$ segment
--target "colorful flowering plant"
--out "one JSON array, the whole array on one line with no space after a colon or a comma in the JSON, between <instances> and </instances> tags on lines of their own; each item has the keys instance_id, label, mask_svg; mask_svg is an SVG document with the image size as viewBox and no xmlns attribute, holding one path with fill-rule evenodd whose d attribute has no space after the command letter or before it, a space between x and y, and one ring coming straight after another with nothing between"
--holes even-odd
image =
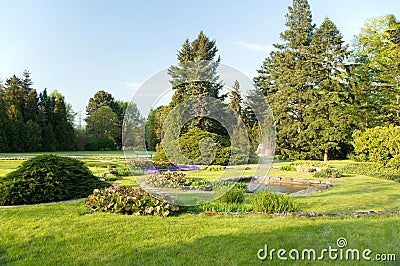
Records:
<instances>
[{"instance_id":1,"label":"colorful flowering plant","mask_svg":"<svg viewBox=\"0 0 400 266\"><path fill-rule=\"evenodd\" d=\"M158 173L150 176L145 179L146 184L152 187L157 187L178 188L186 188L190 186L194 181L193 177L188 179L184 173L172 172L167 171L169 172Z\"/></svg>"}]
</instances>

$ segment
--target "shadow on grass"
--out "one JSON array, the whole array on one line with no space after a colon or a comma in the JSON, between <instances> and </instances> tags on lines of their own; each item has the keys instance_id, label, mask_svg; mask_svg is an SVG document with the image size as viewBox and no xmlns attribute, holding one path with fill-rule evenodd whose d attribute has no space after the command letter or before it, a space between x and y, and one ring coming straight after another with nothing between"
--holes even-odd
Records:
<instances>
[{"instance_id":1,"label":"shadow on grass","mask_svg":"<svg viewBox=\"0 0 400 266\"><path fill-rule=\"evenodd\" d=\"M2 248L4 247L0 245L0 265L4 265L5 263L7 254L5 248ZM14 263L10 264L12 263L8 263L8 265L14 265Z\"/></svg>"},{"instance_id":2,"label":"shadow on grass","mask_svg":"<svg viewBox=\"0 0 400 266\"><path fill-rule=\"evenodd\" d=\"M312 248L318 252L329 246L336 248L336 240L341 237L345 237L348 241L349 248L358 248L362 250L367 247L377 252L395 253L400 254L398 245L395 250L386 250L388 244L394 249L397 242L397 236L394 235L388 238L374 240L356 224L360 221L352 220L338 220L336 224L331 224L313 225L312 221L307 225L296 225L290 226L280 229L250 233L242 233L223 235L219 235L199 236L193 235L193 240L169 245L165 245L155 246L122 254L120 258L126 261L127 264L136 265L263 265L267 264L280 265L287 265L287 261L281 261L275 256L271 262L270 257L263 261L257 258L257 252L267 244L270 249L278 249L283 248L289 250L295 248L300 250ZM327 265L338 265L338 260L328 260L327 255L323 261ZM312 261L291 261L292 265L312 263ZM355 261L340 261L340 265L354 265ZM385 236L389 235L389 232L384 232Z\"/></svg>"},{"instance_id":3,"label":"shadow on grass","mask_svg":"<svg viewBox=\"0 0 400 266\"><path fill-rule=\"evenodd\" d=\"M30 253L36 254L32 258L31 265L169 265L263 265L267 264L280 265L287 265L288 261L280 261L276 256L272 261L268 258L264 261L257 259L257 252L267 245L271 249L315 249L319 255L321 250L330 246L337 249L336 240L341 237L347 238L348 248L357 248L361 250L368 248L377 253L385 253L400 254L398 243L399 218L388 217L379 219L369 218L360 220L356 218L336 219L307 219L288 218L284 220L276 219L255 219L251 222L252 228L239 223L246 223L246 219L234 218L229 221L221 220L221 226L234 226L228 230L221 228L221 234L218 229L219 221L212 218L204 218L204 223L198 224L198 228L193 228L191 224L182 224L183 220L163 220L165 234L160 235L158 231L148 231L148 234L142 235L126 231L116 232L116 236L127 234L124 242L118 243L109 239L87 245L92 238L91 234L83 234L79 236L79 241L71 241L79 244L71 245L70 239L59 240L50 238L37 237L28 242L22 243L22 246L30 247ZM325 255L324 265L354 265L356 261L345 261L331 260ZM313 265L313 260L290 262L291 265ZM42 252L45 245L52 246L58 254Z\"/></svg>"}]
</instances>

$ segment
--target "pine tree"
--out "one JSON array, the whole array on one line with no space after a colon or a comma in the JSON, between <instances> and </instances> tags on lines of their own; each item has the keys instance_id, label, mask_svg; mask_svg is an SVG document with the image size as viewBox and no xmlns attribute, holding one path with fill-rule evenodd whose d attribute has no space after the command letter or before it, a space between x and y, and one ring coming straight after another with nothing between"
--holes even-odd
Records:
<instances>
[{"instance_id":1,"label":"pine tree","mask_svg":"<svg viewBox=\"0 0 400 266\"><path fill-rule=\"evenodd\" d=\"M347 77L345 70L344 63L348 55L347 47L344 43L343 38L336 25L326 17L320 27L315 31L310 48L311 53L313 89L313 99L305 110L305 120L307 123L307 128L298 136L311 144L308 157L328 160L331 154L346 154L350 151L345 150L349 145L354 122L351 113L351 107L353 103L353 96L348 86Z\"/></svg>"},{"instance_id":2,"label":"pine tree","mask_svg":"<svg viewBox=\"0 0 400 266\"><path fill-rule=\"evenodd\" d=\"M304 117L305 110L312 100L312 82L310 74L311 70L310 55L309 50L315 26L312 23L312 17L310 7L307 0L293 0L293 5L289 7L286 16L286 22L287 30L280 34L283 43L273 45L277 49L269 54L263 63L260 70L258 70L259 76L254 79L255 83L263 90L271 106L276 122L278 150L283 154L293 158L299 158L305 152L309 152L310 148L308 143L303 141L299 137L301 133L307 126Z\"/></svg>"},{"instance_id":3,"label":"pine tree","mask_svg":"<svg viewBox=\"0 0 400 266\"><path fill-rule=\"evenodd\" d=\"M242 98L240 94L240 85L238 81L236 80L234 83L233 87L232 85L232 90L230 93L230 103L229 105L232 110L236 112L237 115L241 116L242 112L242 106L241 108L242 102Z\"/></svg>"},{"instance_id":4,"label":"pine tree","mask_svg":"<svg viewBox=\"0 0 400 266\"><path fill-rule=\"evenodd\" d=\"M171 109L177 105L182 103L189 98L199 96L212 97L219 100L223 100L227 95L220 95L223 85L219 80L217 71L220 61L220 57L215 58L218 51L215 40L211 40L201 31L195 40L191 44L187 38L180 51L178 51L177 57L179 62L177 66L172 66L168 69L168 73L171 77L170 81L174 92L172 99L169 105ZM193 101L191 108L204 115L192 120L183 131L186 132L189 128L198 127L206 131L221 134L228 134L223 129L220 124L214 120L206 117L210 111L202 101Z\"/></svg>"},{"instance_id":5,"label":"pine tree","mask_svg":"<svg viewBox=\"0 0 400 266\"><path fill-rule=\"evenodd\" d=\"M7 118L6 106L4 98L4 90L0 84L0 152L5 152L9 151L7 136L8 123Z\"/></svg>"},{"instance_id":6,"label":"pine tree","mask_svg":"<svg viewBox=\"0 0 400 266\"><path fill-rule=\"evenodd\" d=\"M6 80L4 97L6 105L7 119L8 123L7 134L7 138L9 146L10 151L17 152L24 152L24 147L23 139L24 133L23 131L24 125L23 111L24 107L24 96L22 93L21 87L22 83L20 79L14 75L10 78Z\"/></svg>"},{"instance_id":7,"label":"pine tree","mask_svg":"<svg viewBox=\"0 0 400 266\"><path fill-rule=\"evenodd\" d=\"M56 138L56 150L63 151L67 151L76 149L76 145L75 136L72 124L69 123L67 117L67 112L65 103L63 97L59 97L55 100L54 111L53 109L54 115L54 121L53 128Z\"/></svg>"}]
</instances>

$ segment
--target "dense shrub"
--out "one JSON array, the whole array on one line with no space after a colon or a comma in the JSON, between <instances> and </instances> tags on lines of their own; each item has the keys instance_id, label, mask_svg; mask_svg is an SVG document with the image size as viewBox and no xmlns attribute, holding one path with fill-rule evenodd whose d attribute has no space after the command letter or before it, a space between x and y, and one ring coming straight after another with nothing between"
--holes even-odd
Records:
<instances>
[{"instance_id":1,"label":"dense shrub","mask_svg":"<svg viewBox=\"0 0 400 266\"><path fill-rule=\"evenodd\" d=\"M386 166L394 169L400 170L400 155L394 155L394 157L389 160Z\"/></svg>"},{"instance_id":2,"label":"dense shrub","mask_svg":"<svg viewBox=\"0 0 400 266\"><path fill-rule=\"evenodd\" d=\"M207 170L210 171L222 171L226 168L224 166L218 165L211 165L207 167Z\"/></svg>"},{"instance_id":3,"label":"dense shrub","mask_svg":"<svg viewBox=\"0 0 400 266\"><path fill-rule=\"evenodd\" d=\"M296 171L296 167L292 165L284 165L280 167L280 170L285 171Z\"/></svg>"},{"instance_id":4,"label":"dense shrub","mask_svg":"<svg viewBox=\"0 0 400 266\"><path fill-rule=\"evenodd\" d=\"M210 203L194 206L183 207L182 209L183 211L202 212L236 212L245 213L250 212L253 210L251 205L249 204L226 203L219 202L212 202Z\"/></svg>"},{"instance_id":5,"label":"dense shrub","mask_svg":"<svg viewBox=\"0 0 400 266\"><path fill-rule=\"evenodd\" d=\"M324 162L318 161L313 161L307 160L309 161L297 161L290 164L296 166L302 165L300 166L311 167L315 167L322 168L327 166L328 165Z\"/></svg>"},{"instance_id":6,"label":"dense shrub","mask_svg":"<svg viewBox=\"0 0 400 266\"><path fill-rule=\"evenodd\" d=\"M327 166L327 164L323 162L317 161L298 161L293 163L290 165L294 165L297 171L307 173L317 172L319 170L317 169L326 168Z\"/></svg>"},{"instance_id":7,"label":"dense shrub","mask_svg":"<svg viewBox=\"0 0 400 266\"><path fill-rule=\"evenodd\" d=\"M353 142L355 158L360 161L373 162L378 164L381 166L385 166L390 163L392 167L395 166L396 168L400 167L399 163L400 161L398 157L400 154L400 127L388 126L390 127L378 127L367 129L365 132L357 131L353 134L354 141ZM395 161L390 162L392 159Z\"/></svg>"},{"instance_id":8,"label":"dense shrub","mask_svg":"<svg viewBox=\"0 0 400 266\"><path fill-rule=\"evenodd\" d=\"M172 172L164 172L162 173L157 173L146 178L145 181L147 184L153 187L160 187L177 188L181 188L188 187L193 183L194 179L192 178L187 178L185 174L184 173Z\"/></svg>"},{"instance_id":9,"label":"dense shrub","mask_svg":"<svg viewBox=\"0 0 400 266\"><path fill-rule=\"evenodd\" d=\"M131 175L131 170L128 168L122 167L119 167L115 168L115 170L118 174L120 176L127 176Z\"/></svg>"},{"instance_id":10,"label":"dense shrub","mask_svg":"<svg viewBox=\"0 0 400 266\"><path fill-rule=\"evenodd\" d=\"M66 200L85 197L89 194L99 185L99 181L82 162L76 159L64 157L60 157L55 155L41 155L22 163L18 169L10 173L0 180L0 205L30 204Z\"/></svg>"},{"instance_id":11,"label":"dense shrub","mask_svg":"<svg viewBox=\"0 0 400 266\"><path fill-rule=\"evenodd\" d=\"M345 173L362 175L366 175L374 177L386 179L395 181L400 182L400 170L395 169L386 167L382 167L375 164L369 163L357 163L359 164L354 164L348 165L342 169Z\"/></svg>"},{"instance_id":12,"label":"dense shrub","mask_svg":"<svg viewBox=\"0 0 400 266\"><path fill-rule=\"evenodd\" d=\"M179 138L179 146L180 150L185 157L193 161L189 164L221 164L225 165L229 162L230 152L230 143L226 138L215 133L211 133L200 129L196 127L191 129L187 132L183 134ZM210 162L211 157L209 158L201 152L201 142L208 139L213 140L208 144L215 143L215 150L211 151L210 156L215 152L214 162ZM207 144L207 152L210 152L210 147L209 148Z\"/></svg>"},{"instance_id":13,"label":"dense shrub","mask_svg":"<svg viewBox=\"0 0 400 266\"><path fill-rule=\"evenodd\" d=\"M268 191L261 191L263 192L258 192L251 195L251 204L254 212L273 213L286 213L298 211L298 207L294 200L290 197L284 194L279 194Z\"/></svg>"},{"instance_id":14,"label":"dense shrub","mask_svg":"<svg viewBox=\"0 0 400 266\"><path fill-rule=\"evenodd\" d=\"M244 202L244 189L235 186L230 189L224 194L216 200L216 202L223 203L235 203L239 204Z\"/></svg>"},{"instance_id":15,"label":"dense shrub","mask_svg":"<svg viewBox=\"0 0 400 266\"><path fill-rule=\"evenodd\" d=\"M341 170L333 168L325 168L318 172L314 173L314 177L321 178L341 178L343 174Z\"/></svg>"},{"instance_id":16,"label":"dense shrub","mask_svg":"<svg viewBox=\"0 0 400 266\"><path fill-rule=\"evenodd\" d=\"M153 197L143 189L126 186L121 186L115 185L108 188L99 189L95 189L92 194L87 197L85 204L88 209L92 211L98 211L114 213L118 213L132 215L143 215L168 216L173 211L177 211L178 207L169 204L163 201Z\"/></svg>"},{"instance_id":17,"label":"dense shrub","mask_svg":"<svg viewBox=\"0 0 400 266\"><path fill-rule=\"evenodd\" d=\"M87 141L85 145L85 150L91 151L106 150L115 150L115 144L113 140L107 137L103 136L95 136L89 135Z\"/></svg>"},{"instance_id":18,"label":"dense shrub","mask_svg":"<svg viewBox=\"0 0 400 266\"><path fill-rule=\"evenodd\" d=\"M135 170L142 170L144 169L153 167L153 163L151 161L147 160L143 160L137 159L139 160L132 160L128 162L128 165L130 169Z\"/></svg>"},{"instance_id":19,"label":"dense shrub","mask_svg":"<svg viewBox=\"0 0 400 266\"><path fill-rule=\"evenodd\" d=\"M208 180L202 179L195 179L190 186L191 189L201 190L208 191L212 191L213 189L212 183Z\"/></svg>"}]
</instances>

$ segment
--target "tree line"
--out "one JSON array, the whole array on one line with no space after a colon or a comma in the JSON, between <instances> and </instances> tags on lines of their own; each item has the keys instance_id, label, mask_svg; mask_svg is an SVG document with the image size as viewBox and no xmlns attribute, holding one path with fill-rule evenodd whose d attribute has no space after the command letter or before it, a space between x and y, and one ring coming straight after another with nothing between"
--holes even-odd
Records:
<instances>
[{"instance_id":1,"label":"tree line","mask_svg":"<svg viewBox=\"0 0 400 266\"><path fill-rule=\"evenodd\" d=\"M64 99L60 94L48 95L47 89L38 94L32 87L32 82L29 72L25 71L22 78L14 76L6 80L4 88L0 88L0 152L26 152L41 151L70 150L76 149L74 130L71 122L68 117L66 105Z\"/></svg>"},{"instance_id":2,"label":"tree line","mask_svg":"<svg viewBox=\"0 0 400 266\"><path fill-rule=\"evenodd\" d=\"M20 78L14 75L6 80L5 84L0 86L0 152L20 152L53 151L122 149L122 128L124 112L129 103L116 100L110 93L103 91L98 91L88 102L86 109L86 124L83 128L74 125L75 114L71 105L65 102L65 97L55 90L49 94L46 88L40 94L32 87L33 83L29 72L25 71ZM138 124L144 125L144 120L137 111Z\"/></svg>"},{"instance_id":3,"label":"tree line","mask_svg":"<svg viewBox=\"0 0 400 266\"><path fill-rule=\"evenodd\" d=\"M392 15L369 19L350 45L345 44L342 34L333 21L327 18L318 26L313 23L311 9L307 0L293 0L286 16L286 28L280 35L280 43L274 44L274 50L265 58L254 80L255 88L247 88L248 94L242 96L239 82L227 85L233 89L227 94L222 93L223 83L219 78L217 70L221 61L216 43L202 32L192 41L186 38L177 54L177 64L170 67L168 72L174 93L169 104L157 107L144 119L134 104L128 108L134 107L134 119L130 119L136 133L129 140L132 145L144 142L148 150L157 150L156 159L167 160L162 143L162 129L168 115L175 107L196 96L210 96L221 102L220 112L231 110L237 113L245 126L250 143L250 159L256 159L256 152L260 139L260 126L251 107L253 103L259 101L258 96L260 92L266 97L274 114L277 137L277 154L287 159L325 159L346 158L353 150L353 133L375 127L400 124L400 22ZM128 103L115 100L112 95L104 91L99 91L89 100L86 110L86 128L74 128L71 109L60 94L54 93L47 95L47 89L37 95L28 72L24 72L23 78L10 77L0 92L0 151L70 150L77 149L122 149L122 126L125 111L128 107ZM200 140L205 137L213 139L216 145L217 153L214 163L226 164L231 154L231 141L227 130L216 120L206 116L198 116L184 124L179 135L179 149L191 160L200 156ZM207 112L201 102L192 102L190 109ZM236 157L238 164L244 159ZM206 76L209 81L200 81Z\"/></svg>"},{"instance_id":4,"label":"tree line","mask_svg":"<svg viewBox=\"0 0 400 266\"><path fill-rule=\"evenodd\" d=\"M255 83L264 93L271 105L276 121L278 153L290 159L315 159L344 158L352 151L352 135L354 131L384 125L400 125L400 95L399 87L400 65L400 24L393 15L376 18L368 20L355 38L351 47L344 44L343 37L336 25L327 17L318 28L313 24L311 10L307 0L294 0L286 15L286 30L280 34L281 43L275 44L275 49L267 57L258 71L259 75L253 79Z\"/></svg>"}]
</instances>

